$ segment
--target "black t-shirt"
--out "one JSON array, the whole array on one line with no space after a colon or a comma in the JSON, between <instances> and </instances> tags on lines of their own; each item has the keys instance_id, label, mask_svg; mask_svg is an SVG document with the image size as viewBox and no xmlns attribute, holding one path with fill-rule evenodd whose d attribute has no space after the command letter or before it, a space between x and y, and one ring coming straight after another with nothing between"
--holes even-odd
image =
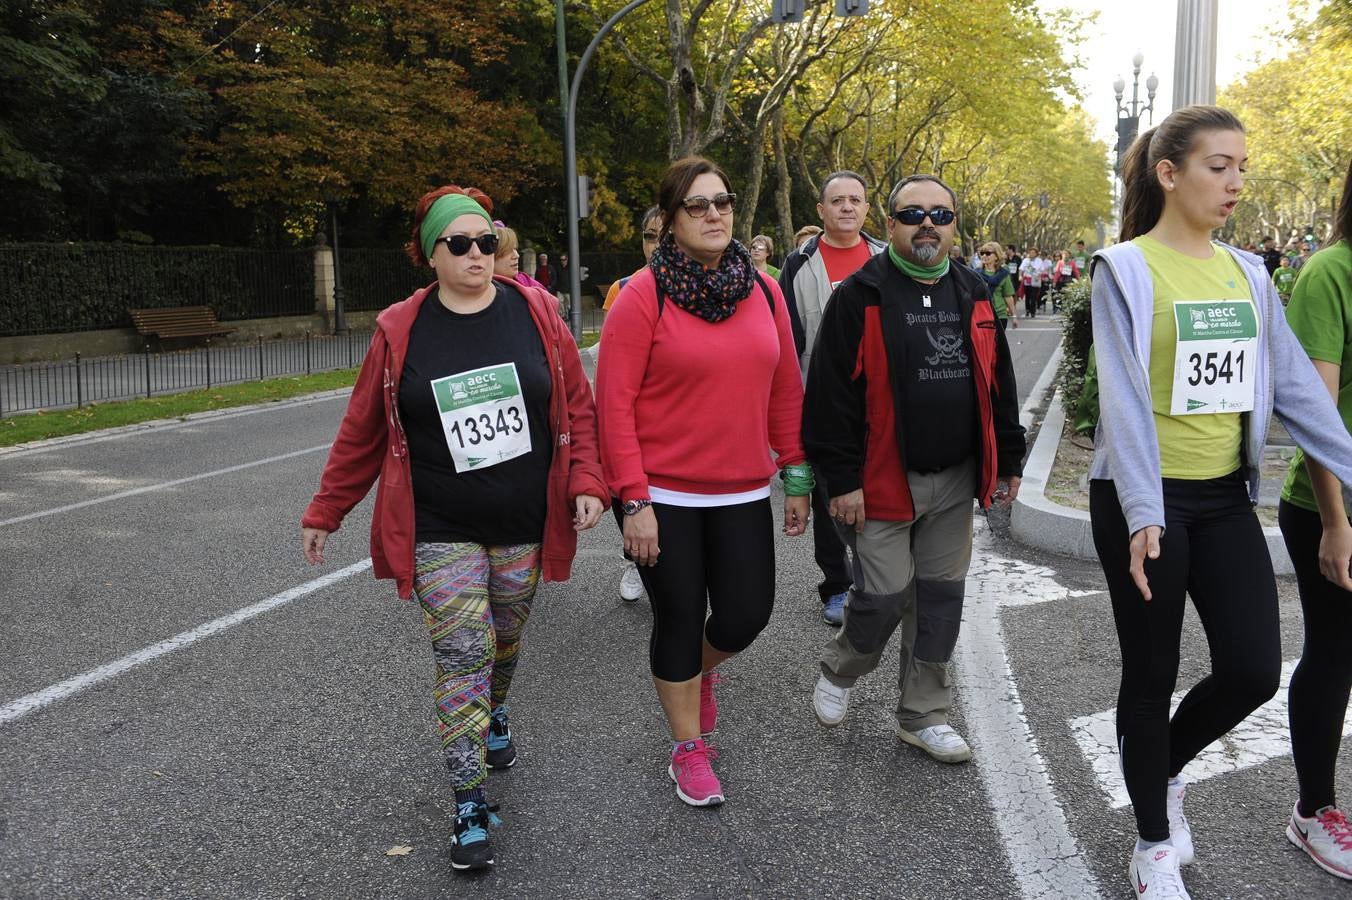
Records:
<instances>
[{"instance_id":1,"label":"black t-shirt","mask_svg":"<svg viewBox=\"0 0 1352 900\"><path fill-rule=\"evenodd\" d=\"M1262 250L1262 257L1269 276L1279 267L1282 254L1280 250L1275 248Z\"/></svg>"},{"instance_id":2,"label":"black t-shirt","mask_svg":"<svg viewBox=\"0 0 1352 900\"><path fill-rule=\"evenodd\" d=\"M952 275L946 276L934 285L925 285L906 277L900 278L905 348L905 395L902 426L904 462L908 470L933 471L963 462L976 451L976 415L972 357L965 340Z\"/></svg>"},{"instance_id":3,"label":"black t-shirt","mask_svg":"<svg viewBox=\"0 0 1352 900\"><path fill-rule=\"evenodd\" d=\"M447 309L433 293L422 303L411 332L399 390L399 411L408 441L416 516L417 542L473 542L491 545L534 543L542 539L546 509L546 486L553 448L548 416L552 379L544 347L523 295L499 283L494 301L478 313L458 314ZM522 431L529 433L529 451L493 464L493 455L524 446ZM510 369L476 373L477 369L514 363L519 392L512 389ZM458 471L450 447L461 450L463 471ZM450 410L444 424L439 402Z\"/></svg>"}]
</instances>

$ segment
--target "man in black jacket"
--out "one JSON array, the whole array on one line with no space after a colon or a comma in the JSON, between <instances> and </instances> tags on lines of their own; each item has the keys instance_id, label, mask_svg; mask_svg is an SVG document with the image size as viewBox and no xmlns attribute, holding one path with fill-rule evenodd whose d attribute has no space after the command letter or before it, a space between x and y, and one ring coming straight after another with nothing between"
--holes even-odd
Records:
<instances>
[{"instance_id":1,"label":"man in black jacket","mask_svg":"<svg viewBox=\"0 0 1352 900\"><path fill-rule=\"evenodd\" d=\"M877 667L889 637L901 625L898 725L900 737L944 762L970 760L970 747L948 723L951 689L947 669L958 635L972 543L973 497L984 507L1012 502L1018 491L1026 439L1019 423L1013 367L1004 333L997 325L985 280L966 267L947 262L955 231L954 193L934 175L912 175L898 183L889 196L889 246L841 284L823 315L806 381L803 442L829 497L829 514L852 550L853 582L841 629L824 651L812 705L823 726L843 722L853 682Z\"/></svg>"}]
</instances>

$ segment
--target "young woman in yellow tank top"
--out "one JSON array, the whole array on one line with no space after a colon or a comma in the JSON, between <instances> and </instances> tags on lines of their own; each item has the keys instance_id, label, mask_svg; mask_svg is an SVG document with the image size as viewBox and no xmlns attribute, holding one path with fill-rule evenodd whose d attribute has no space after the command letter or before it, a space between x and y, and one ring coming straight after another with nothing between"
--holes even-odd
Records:
<instances>
[{"instance_id":1,"label":"young woman in yellow tank top","mask_svg":"<svg viewBox=\"0 0 1352 900\"><path fill-rule=\"evenodd\" d=\"M1316 374L1286 324L1277 295L1259 258L1211 240L1212 232L1226 222L1240 198L1247 163L1246 134L1234 115L1217 107L1187 106L1137 138L1123 163L1124 195L1120 244L1096 254L1093 275L1093 324L1102 409L1091 479L1091 515L1095 545L1107 580L1123 659L1116 730L1124 778L1133 803L1139 837L1128 868L1134 892L1143 900L1188 897L1179 869L1194 859L1191 829L1183 813L1183 766L1276 693L1282 663L1275 579L1261 526L1253 511L1268 422L1275 411L1298 441L1346 483L1352 483L1352 444ZM1212 672L1189 690L1171 719L1170 707L1178 673L1182 624L1189 595L1207 634Z\"/></svg>"}]
</instances>

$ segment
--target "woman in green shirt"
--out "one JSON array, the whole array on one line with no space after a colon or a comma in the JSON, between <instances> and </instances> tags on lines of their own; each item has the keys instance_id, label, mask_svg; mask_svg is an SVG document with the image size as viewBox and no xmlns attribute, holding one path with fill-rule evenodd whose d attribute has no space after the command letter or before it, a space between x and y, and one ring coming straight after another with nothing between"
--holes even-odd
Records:
<instances>
[{"instance_id":1,"label":"woman in green shirt","mask_svg":"<svg viewBox=\"0 0 1352 900\"><path fill-rule=\"evenodd\" d=\"M1011 276L1004 265L1004 252L999 243L991 241L981 246L978 252L981 265L979 272L990 288L990 299L998 322L1002 329L1008 324L1018 327L1015 305L1015 292Z\"/></svg>"},{"instance_id":2,"label":"woman in green shirt","mask_svg":"<svg viewBox=\"0 0 1352 900\"><path fill-rule=\"evenodd\" d=\"M1352 880L1352 827L1335 802L1334 775L1352 683L1352 528L1336 476L1300 451L1291 463L1279 506L1279 524L1296 573L1304 619L1304 648L1289 685L1289 718L1299 797L1286 832L1289 839L1311 856L1317 865L1338 877ZM1287 308L1287 321L1336 402L1345 426L1352 432L1352 245L1352 168L1350 164L1336 218L1334 240L1302 265Z\"/></svg>"}]
</instances>

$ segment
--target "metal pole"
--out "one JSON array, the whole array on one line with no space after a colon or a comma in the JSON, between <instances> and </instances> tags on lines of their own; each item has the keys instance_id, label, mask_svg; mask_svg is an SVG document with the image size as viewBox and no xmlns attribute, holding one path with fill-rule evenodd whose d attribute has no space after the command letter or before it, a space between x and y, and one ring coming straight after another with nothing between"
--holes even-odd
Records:
<instances>
[{"instance_id":1,"label":"metal pole","mask_svg":"<svg viewBox=\"0 0 1352 900\"><path fill-rule=\"evenodd\" d=\"M81 354L77 351L75 355L76 390L77 394L77 408L83 407L83 396L81 372Z\"/></svg>"},{"instance_id":2,"label":"metal pole","mask_svg":"<svg viewBox=\"0 0 1352 900\"><path fill-rule=\"evenodd\" d=\"M206 360L205 364L206 374L206 386L209 391L212 386L211 359L211 341L208 337L206 341Z\"/></svg>"},{"instance_id":3,"label":"metal pole","mask_svg":"<svg viewBox=\"0 0 1352 900\"><path fill-rule=\"evenodd\" d=\"M144 345L145 372L146 378L146 395L148 399L151 395L151 376L150 349L148 343Z\"/></svg>"},{"instance_id":4,"label":"metal pole","mask_svg":"<svg viewBox=\"0 0 1352 900\"><path fill-rule=\"evenodd\" d=\"M307 376L311 374L311 331L307 329L305 333L305 343L304 347L305 357L305 373Z\"/></svg>"},{"instance_id":5,"label":"metal pole","mask_svg":"<svg viewBox=\"0 0 1352 900\"><path fill-rule=\"evenodd\" d=\"M332 221L333 231L332 244L334 279L334 333L340 335L347 335L344 307L344 292L341 281L339 259L339 244L337 206L336 201L332 208Z\"/></svg>"},{"instance_id":6,"label":"metal pole","mask_svg":"<svg viewBox=\"0 0 1352 900\"><path fill-rule=\"evenodd\" d=\"M566 103L564 131L565 178L567 195L569 278L568 288L573 300L571 315L571 326L575 339L580 339L582 323L581 308L581 266L579 228L579 202L577 178L576 141L576 106L582 78L593 55L601 42L622 18L649 0L631 0L605 23L593 38L580 58L573 76ZM560 43L562 47L562 20L561 15L559 21Z\"/></svg>"},{"instance_id":7,"label":"metal pole","mask_svg":"<svg viewBox=\"0 0 1352 900\"><path fill-rule=\"evenodd\" d=\"M259 380L264 381L264 351L261 333L257 335L257 342L259 369Z\"/></svg>"}]
</instances>

